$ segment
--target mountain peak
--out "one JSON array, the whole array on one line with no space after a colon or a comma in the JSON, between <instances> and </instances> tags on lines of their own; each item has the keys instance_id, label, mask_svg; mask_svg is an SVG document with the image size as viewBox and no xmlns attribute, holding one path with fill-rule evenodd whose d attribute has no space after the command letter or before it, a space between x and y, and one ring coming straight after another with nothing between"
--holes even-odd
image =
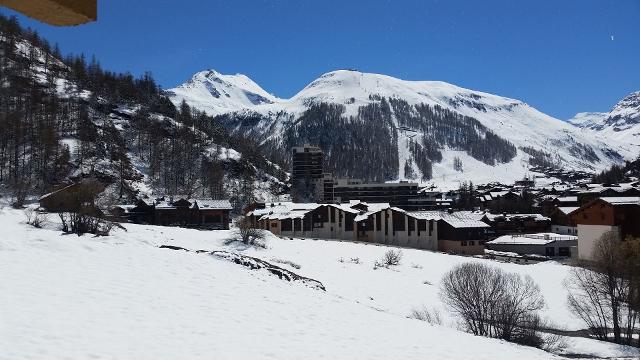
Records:
<instances>
[{"instance_id":1,"label":"mountain peak","mask_svg":"<svg viewBox=\"0 0 640 360\"><path fill-rule=\"evenodd\" d=\"M239 111L256 105L276 103L280 100L263 89L246 75L241 74L229 75L223 74L213 69L208 69L196 73L187 82L167 91L174 103L177 104L185 100L191 105L213 116L235 111Z\"/></svg>"}]
</instances>

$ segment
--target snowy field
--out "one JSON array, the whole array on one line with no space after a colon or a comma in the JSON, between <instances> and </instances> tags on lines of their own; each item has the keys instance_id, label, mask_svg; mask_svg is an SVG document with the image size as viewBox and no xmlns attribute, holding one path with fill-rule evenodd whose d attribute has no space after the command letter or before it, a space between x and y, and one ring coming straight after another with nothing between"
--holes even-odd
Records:
<instances>
[{"instance_id":1,"label":"snowy field","mask_svg":"<svg viewBox=\"0 0 640 360\"><path fill-rule=\"evenodd\" d=\"M37 229L25 224L25 217L21 211L0 207L0 359L347 359L548 359L556 356L539 350L470 335L456 330L455 319L449 316L438 297L440 277L454 265L467 261L486 261L404 248L402 263L393 269L374 269L373 264L388 249L381 246L322 240L285 240L272 236L267 239L267 250L224 244L233 234L229 231L204 231L152 226L128 225L107 237L62 235L53 216L46 229ZM489 262L506 270L530 274L542 288L547 304L544 316L559 327L577 329L583 326L566 308L563 282L569 268L552 262L527 266ZM297 282L288 282L260 270L253 270L207 254L161 249L159 245L171 245L197 250L226 250L260 258L322 282L327 291L315 290ZM640 356L636 350L587 339L569 338L567 352L604 357ZM445 321L442 327L407 318L412 310L424 306L439 310ZM301 268L277 262L283 260L293 262Z\"/></svg>"}]
</instances>

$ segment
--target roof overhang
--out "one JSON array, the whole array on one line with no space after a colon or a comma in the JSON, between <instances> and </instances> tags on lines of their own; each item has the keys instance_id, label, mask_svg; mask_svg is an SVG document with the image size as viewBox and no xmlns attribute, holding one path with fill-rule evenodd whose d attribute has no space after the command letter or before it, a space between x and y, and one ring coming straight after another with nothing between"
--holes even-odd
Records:
<instances>
[{"instance_id":1,"label":"roof overhang","mask_svg":"<svg viewBox=\"0 0 640 360\"><path fill-rule=\"evenodd\" d=\"M0 5L8 7L35 19L51 25L62 26L70 26L83 24L97 20L97 0L4 0L0 0Z\"/></svg>"}]
</instances>

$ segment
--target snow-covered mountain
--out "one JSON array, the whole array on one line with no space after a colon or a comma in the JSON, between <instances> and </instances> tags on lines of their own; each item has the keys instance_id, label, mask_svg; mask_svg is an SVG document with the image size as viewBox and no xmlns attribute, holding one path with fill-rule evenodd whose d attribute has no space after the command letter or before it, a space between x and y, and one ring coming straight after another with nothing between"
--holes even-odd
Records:
<instances>
[{"instance_id":1,"label":"snow-covered mountain","mask_svg":"<svg viewBox=\"0 0 640 360\"><path fill-rule=\"evenodd\" d=\"M185 83L169 91L174 102L178 103L185 99L188 103L213 116L228 112L242 110L256 105L265 104L272 104L281 100L267 92L245 75L240 74L232 75L224 75L219 73L214 70L206 70L197 73L189 80Z\"/></svg>"},{"instance_id":2,"label":"snow-covered mountain","mask_svg":"<svg viewBox=\"0 0 640 360\"><path fill-rule=\"evenodd\" d=\"M573 118L569 119L568 122L577 127L582 128L595 128L601 126L604 121L607 117L609 113L603 112L581 112L576 114Z\"/></svg>"},{"instance_id":3,"label":"snow-covered mountain","mask_svg":"<svg viewBox=\"0 0 640 360\"><path fill-rule=\"evenodd\" d=\"M566 122L547 115L521 101L463 88L440 81L407 81L384 75L347 70L328 72L315 80L290 99L275 99L258 103L243 103L233 109L218 105L217 99L209 101L201 90L209 82L197 74L188 83L168 92L175 104L183 100L191 105L218 117L230 129L259 137L266 148L286 158L290 147L306 143L318 144L327 154L327 170L342 176L361 177L376 180L397 180L410 179L443 183L457 183L466 179L481 182L494 180L513 181L531 174L531 165L558 166L567 169L598 171L633 156L633 151L615 143L610 144ZM461 160L462 168L453 166L457 159Z\"/></svg>"},{"instance_id":4,"label":"snow-covered mountain","mask_svg":"<svg viewBox=\"0 0 640 360\"><path fill-rule=\"evenodd\" d=\"M609 113L580 113L568 121L580 128L587 134L601 138L608 142L618 144L626 152L631 154L634 160L640 153L640 91L628 95L616 104Z\"/></svg>"}]
</instances>

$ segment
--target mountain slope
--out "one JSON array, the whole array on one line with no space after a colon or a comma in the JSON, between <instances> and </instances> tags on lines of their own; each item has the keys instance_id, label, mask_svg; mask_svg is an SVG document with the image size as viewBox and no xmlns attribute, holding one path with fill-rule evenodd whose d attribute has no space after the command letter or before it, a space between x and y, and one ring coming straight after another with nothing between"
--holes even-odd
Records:
<instances>
[{"instance_id":1,"label":"mountain slope","mask_svg":"<svg viewBox=\"0 0 640 360\"><path fill-rule=\"evenodd\" d=\"M595 128L601 126L609 114L605 112L582 112L575 115L575 116L567 121L568 122L573 125L580 128Z\"/></svg>"},{"instance_id":2,"label":"mountain slope","mask_svg":"<svg viewBox=\"0 0 640 360\"><path fill-rule=\"evenodd\" d=\"M214 114L233 132L249 134L261 140L264 148L274 156L281 155L286 163L290 147L307 143L318 144L327 154L327 170L342 176L358 177L373 180L400 180L407 179L452 184L465 180L482 181L513 181L531 174L532 166L562 167L567 169L597 171L619 162L630 155L624 148L595 139L569 124L542 113L521 101L462 88L439 81L407 81L383 75L341 70L322 75L290 99L248 106L240 110L228 112L211 102L204 108L197 93L182 92L181 97L170 96L175 104L183 100L196 107ZM361 159L376 159L377 167ZM453 166L461 160L462 166Z\"/></svg>"},{"instance_id":3,"label":"mountain slope","mask_svg":"<svg viewBox=\"0 0 640 360\"><path fill-rule=\"evenodd\" d=\"M263 90L260 86L244 75L239 74L235 75L224 75L219 73L214 70L207 70L194 74L192 78L185 83L167 92L174 100L178 105L183 99L188 100L189 104L213 116L228 112L241 110L253 106L263 104L271 104L281 100Z\"/></svg>"},{"instance_id":4,"label":"mountain slope","mask_svg":"<svg viewBox=\"0 0 640 360\"><path fill-rule=\"evenodd\" d=\"M591 113L596 115L590 117L588 121L585 121L584 113L579 113L572 119L568 121L581 128L589 135L599 137L609 142L619 144L623 150L631 154L630 160L634 160L640 153L640 91L629 94L617 103L609 113Z\"/></svg>"},{"instance_id":5,"label":"mountain slope","mask_svg":"<svg viewBox=\"0 0 640 360\"><path fill-rule=\"evenodd\" d=\"M38 34L21 27L14 18L9 19L0 14L0 196L9 193L18 207L30 196L38 196L75 181L89 177L99 179L107 188L98 201L99 205L128 202L136 198L178 194L196 195L202 197L231 197L238 209L251 199L271 196L271 192L279 193L286 174L277 166L261 155L255 142L239 136L233 136L213 118L186 106L175 107L148 73L136 79L129 74L120 74L103 70L95 58L88 64L83 56L63 56ZM243 85L250 90L251 82L240 77L228 79L235 81L233 88Z\"/></svg>"}]
</instances>

